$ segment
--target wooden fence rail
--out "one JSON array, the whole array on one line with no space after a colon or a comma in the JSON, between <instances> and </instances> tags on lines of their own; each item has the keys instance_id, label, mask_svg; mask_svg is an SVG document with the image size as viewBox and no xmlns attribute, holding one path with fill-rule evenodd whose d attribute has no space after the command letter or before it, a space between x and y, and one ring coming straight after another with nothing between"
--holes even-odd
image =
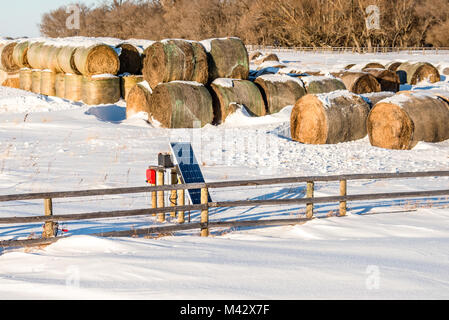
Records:
<instances>
[{"instance_id":1,"label":"wooden fence rail","mask_svg":"<svg viewBox=\"0 0 449 320\"><path fill-rule=\"evenodd\" d=\"M200 223L192 223L167 226L159 226L136 230L116 231L92 235L96 236L117 237L123 236L144 235L159 233L169 233L178 231L200 229L202 236L208 236L210 228L233 226L249 226L278 225L298 223L309 220L313 218L313 205L320 203L339 203L339 216L345 216L348 201L353 201L444 196L449 196L449 189L422 191L347 195L347 180L356 180L390 179L449 176L449 171L431 171L425 172L385 173L298 177L204 183L163 185L146 187L124 188L58 192L18 194L0 196L0 202L22 200L44 199L45 215L41 216L19 217L10 217L0 218L0 224L19 224L44 222L45 226L43 235L44 239L18 240L12 240L0 241L0 247L8 247L28 245L39 245L51 243L65 237L52 237L52 227L55 222L150 215L190 211L201 211ZM52 199L62 198L141 193L147 192L158 193L160 198L164 191L183 190L202 189L201 195L202 203L194 205L176 205L172 202L167 206L156 208L58 215L53 215ZM234 201L208 202L208 189L220 188L289 184L294 183L307 183L306 198L288 199L245 200ZM306 218L241 221L242 220L213 222L209 222L209 208L242 207L265 206L270 205L306 205ZM314 197L314 182L340 181L340 196Z\"/></svg>"}]
</instances>

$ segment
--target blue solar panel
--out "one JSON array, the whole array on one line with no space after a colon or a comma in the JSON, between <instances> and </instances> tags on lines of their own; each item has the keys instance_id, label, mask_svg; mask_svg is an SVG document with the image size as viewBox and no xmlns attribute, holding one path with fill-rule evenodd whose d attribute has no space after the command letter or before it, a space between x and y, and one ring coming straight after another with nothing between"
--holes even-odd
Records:
<instances>
[{"instance_id":1,"label":"blue solar panel","mask_svg":"<svg viewBox=\"0 0 449 320\"><path fill-rule=\"evenodd\" d=\"M171 148L173 156L174 156L175 164L177 164L181 175L185 184L192 183L205 183L205 181L199 165L196 158L192 147L190 143L170 143ZM201 204L201 189L191 189L187 191L192 204ZM209 194L209 202L213 202L212 201Z\"/></svg>"}]
</instances>

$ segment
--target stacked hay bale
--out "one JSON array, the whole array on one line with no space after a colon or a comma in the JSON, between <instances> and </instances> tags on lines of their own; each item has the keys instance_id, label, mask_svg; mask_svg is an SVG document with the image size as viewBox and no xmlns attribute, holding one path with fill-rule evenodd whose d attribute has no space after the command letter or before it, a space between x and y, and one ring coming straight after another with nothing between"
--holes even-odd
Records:
<instances>
[{"instance_id":1,"label":"stacked hay bale","mask_svg":"<svg viewBox=\"0 0 449 320\"><path fill-rule=\"evenodd\" d=\"M399 93L392 97L380 101L374 106L369 115L367 121L367 128L371 145L387 149L408 150L412 149L419 141L430 142L439 142L449 139L449 105L447 100L437 95L431 93L415 92L407 92Z\"/></svg>"},{"instance_id":2,"label":"stacked hay bale","mask_svg":"<svg viewBox=\"0 0 449 320\"><path fill-rule=\"evenodd\" d=\"M263 116L267 114L265 103L259 88L252 82L247 80L223 78L218 78L213 81L210 87L213 100L214 100L214 124L219 124L224 122L228 115L234 111L234 109L230 107L231 103L243 104L251 116Z\"/></svg>"},{"instance_id":3,"label":"stacked hay bale","mask_svg":"<svg viewBox=\"0 0 449 320\"><path fill-rule=\"evenodd\" d=\"M203 126L212 122L214 115L211 95L205 86L197 82L176 81L159 84L153 91L150 98L149 109L149 119L154 125L156 123L165 128L194 128L197 121Z\"/></svg>"},{"instance_id":4,"label":"stacked hay bale","mask_svg":"<svg viewBox=\"0 0 449 320\"><path fill-rule=\"evenodd\" d=\"M284 107L295 104L297 100L306 94L304 83L298 78L291 77L286 75L264 75L256 78L255 83L259 88L262 94L268 113L274 113L278 112Z\"/></svg>"},{"instance_id":5,"label":"stacked hay bale","mask_svg":"<svg viewBox=\"0 0 449 320\"><path fill-rule=\"evenodd\" d=\"M332 144L361 139L365 137L367 133L366 126L366 120L370 109L368 103L360 96L345 90L330 93L318 94L309 94L299 99L296 103L291 114L291 136L293 140L308 144Z\"/></svg>"},{"instance_id":6,"label":"stacked hay bale","mask_svg":"<svg viewBox=\"0 0 449 320\"><path fill-rule=\"evenodd\" d=\"M20 68L14 61L13 57L13 53L16 46L17 46L17 42L9 41L0 45L0 72L2 73L0 85L5 86L16 88L20 88L19 72Z\"/></svg>"},{"instance_id":7,"label":"stacked hay bale","mask_svg":"<svg viewBox=\"0 0 449 320\"><path fill-rule=\"evenodd\" d=\"M139 83L144 81L144 79L142 75L128 74L124 74L120 75L120 85L121 97L126 100L127 102L129 93L132 89L135 86Z\"/></svg>"},{"instance_id":8,"label":"stacked hay bale","mask_svg":"<svg viewBox=\"0 0 449 320\"><path fill-rule=\"evenodd\" d=\"M101 75L84 76L82 79L82 96L81 100L86 104L93 105L107 104L111 104L115 103L120 100L120 78L114 75L110 74L99 74Z\"/></svg>"}]
</instances>

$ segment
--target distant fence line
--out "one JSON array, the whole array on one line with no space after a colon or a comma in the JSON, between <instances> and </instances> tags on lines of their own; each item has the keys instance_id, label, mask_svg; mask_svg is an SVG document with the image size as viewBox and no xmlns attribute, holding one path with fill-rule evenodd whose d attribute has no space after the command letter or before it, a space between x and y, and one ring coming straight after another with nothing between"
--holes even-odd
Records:
<instances>
[{"instance_id":1,"label":"distant fence line","mask_svg":"<svg viewBox=\"0 0 449 320\"><path fill-rule=\"evenodd\" d=\"M282 52L294 52L317 53L373 53L377 54L382 53L406 53L411 54L411 53L434 54L447 54L449 50L449 47L359 47L361 48L353 47L283 47L275 46L253 45L247 45L247 49L250 51L259 51Z\"/></svg>"}]
</instances>

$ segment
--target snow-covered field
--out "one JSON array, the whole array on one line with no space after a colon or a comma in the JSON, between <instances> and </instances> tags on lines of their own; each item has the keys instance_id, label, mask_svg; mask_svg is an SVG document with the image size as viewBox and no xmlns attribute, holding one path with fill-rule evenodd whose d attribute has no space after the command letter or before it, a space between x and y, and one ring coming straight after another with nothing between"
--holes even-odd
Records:
<instances>
[{"instance_id":1,"label":"snow-covered field","mask_svg":"<svg viewBox=\"0 0 449 320\"><path fill-rule=\"evenodd\" d=\"M431 298L449 298L449 198L436 198L414 202L407 200L390 200L349 203L348 217L335 217L337 204L316 205L317 220L294 226L213 230L212 238L200 238L195 231L157 239L132 238L106 239L90 237L90 233L143 227L157 223L153 217L138 217L81 221L65 223L66 235L74 235L45 248L25 249L6 249L0 252L0 298L75 299L121 298L144 299L229 299L234 298L267 299L348 298L356 299ZM155 128L139 118L125 120L125 102L116 105L90 106L51 97L44 97L14 89L0 87L0 194L139 186L144 185L146 167L157 162L157 153L169 150L168 141L191 141L202 165L206 181L216 181L327 174L449 170L449 141L438 143L420 143L411 151L384 150L370 146L368 139L334 145L312 146L294 142L289 137L290 106L277 114L259 118L250 118L242 112L235 113L222 126L188 130L172 130ZM292 61L310 69L336 68L352 63L398 60L423 60L443 65L447 55L398 55L300 54L280 54L283 61ZM150 200L146 194L54 200L54 214L76 213L148 207ZM424 178L411 180L349 181L348 194L376 192L447 189L449 178ZM212 200L267 199L304 197L304 184L239 188L212 190ZM211 220L284 218L304 215L304 206L211 209ZM1 203L2 217L42 215L44 206L38 200ZM0 240L20 239L39 235L42 224L27 225L0 225ZM316 196L338 195L338 183L316 183ZM440 83L420 85L412 89L449 91L444 75ZM199 221L198 212L192 212L191 221Z\"/></svg>"}]
</instances>

